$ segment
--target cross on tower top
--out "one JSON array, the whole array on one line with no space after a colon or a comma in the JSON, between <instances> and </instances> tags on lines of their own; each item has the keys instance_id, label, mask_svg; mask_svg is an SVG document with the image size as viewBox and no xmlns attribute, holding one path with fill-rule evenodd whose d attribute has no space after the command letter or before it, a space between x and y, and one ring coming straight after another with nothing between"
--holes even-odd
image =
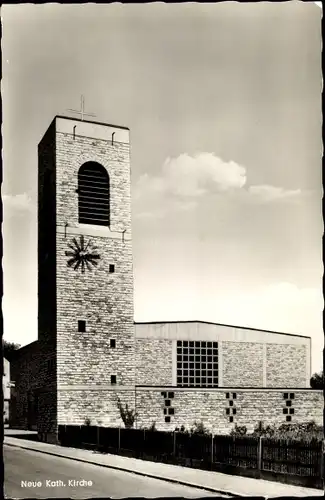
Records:
<instances>
[{"instance_id":1,"label":"cross on tower top","mask_svg":"<svg viewBox=\"0 0 325 500\"><path fill-rule=\"evenodd\" d=\"M68 111L75 113L80 114L80 117L83 122L84 116L90 116L94 117L97 115L90 113L86 113L84 109L85 105L84 97L82 94L81 99L81 109L79 110L68 109Z\"/></svg>"}]
</instances>

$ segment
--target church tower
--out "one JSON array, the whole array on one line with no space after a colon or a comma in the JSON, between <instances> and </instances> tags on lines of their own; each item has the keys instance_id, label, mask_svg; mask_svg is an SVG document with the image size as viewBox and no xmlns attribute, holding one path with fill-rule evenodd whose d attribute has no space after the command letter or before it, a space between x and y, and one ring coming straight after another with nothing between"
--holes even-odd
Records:
<instances>
[{"instance_id":1,"label":"church tower","mask_svg":"<svg viewBox=\"0 0 325 500\"><path fill-rule=\"evenodd\" d=\"M116 417L116 409L110 407L120 392L134 390L134 327L130 173L130 155L129 132L127 128L56 116L39 145L39 246L38 250L39 288L39 340L47 354L52 371L51 379L56 396L56 424L83 424L85 419L93 420L102 414L108 424L113 424Z\"/></svg>"}]
</instances>

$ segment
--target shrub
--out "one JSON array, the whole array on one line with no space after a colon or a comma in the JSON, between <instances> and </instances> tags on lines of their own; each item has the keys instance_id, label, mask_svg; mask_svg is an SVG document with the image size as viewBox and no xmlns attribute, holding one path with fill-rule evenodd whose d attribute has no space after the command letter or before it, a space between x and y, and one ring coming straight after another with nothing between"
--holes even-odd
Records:
<instances>
[{"instance_id":1,"label":"shrub","mask_svg":"<svg viewBox=\"0 0 325 500\"><path fill-rule=\"evenodd\" d=\"M176 427L178 428L175 428L175 432L184 433L184 434L188 434L189 432L185 427L183 424L180 428Z\"/></svg>"},{"instance_id":2,"label":"shrub","mask_svg":"<svg viewBox=\"0 0 325 500\"><path fill-rule=\"evenodd\" d=\"M127 402L124 409L123 405L118 397L117 402L117 406L119 410L121 418L125 426L125 428L133 428L134 423L137 416L137 414L134 409L129 409Z\"/></svg>"},{"instance_id":3,"label":"shrub","mask_svg":"<svg viewBox=\"0 0 325 500\"><path fill-rule=\"evenodd\" d=\"M325 388L324 379L324 373L322 372L318 372L320 373L314 373L311 378L310 381L310 385L312 389L323 389Z\"/></svg>"},{"instance_id":4,"label":"shrub","mask_svg":"<svg viewBox=\"0 0 325 500\"><path fill-rule=\"evenodd\" d=\"M203 422L194 422L194 427L191 428L190 431L191 434L202 435L209 435L212 433L204 426Z\"/></svg>"},{"instance_id":5,"label":"shrub","mask_svg":"<svg viewBox=\"0 0 325 500\"><path fill-rule=\"evenodd\" d=\"M245 426L239 426L236 424L235 423L235 427L231 430L230 435L235 437L239 437L244 436L247 434L247 427Z\"/></svg>"},{"instance_id":6,"label":"shrub","mask_svg":"<svg viewBox=\"0 0 325 500\"><path fill-rule=\"evenodd\" d=\"M309 441L310 440L317 439L318 440L323 439L323 427L318 425L313 421L302 423L284 423L279 426L274 425L276 424L264 426L263 422L261 420L255 428L252 436L257 437L261 437L279 439L292 439Z\"/></svg>"}]
</instances>

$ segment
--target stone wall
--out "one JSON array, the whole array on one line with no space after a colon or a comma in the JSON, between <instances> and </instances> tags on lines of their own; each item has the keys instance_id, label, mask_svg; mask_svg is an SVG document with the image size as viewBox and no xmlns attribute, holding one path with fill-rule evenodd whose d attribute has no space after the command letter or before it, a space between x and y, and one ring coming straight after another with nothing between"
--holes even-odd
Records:
<instances>
[{"instance_id":1,"label":"stone wall","mask_svg":"<svg viewBox=\"0 0 325 500\"><path fill-rule=\"evenodd\" d=\"M228 387L239 386L248 388L259 387L269 388L294 387L308 388L310 379L310 338L297 335L286 334L196 321L190 322L135 323L135 333L137 341L137 349L143 353L146 359L146 363L142 363L140 355L136 357L137 365L140 369L141 374L140 378L144 385L149 385L145 380L152 380L151 385L164 385L169 384L168 380L173 380L172 386L176 384L176 368L177 357L169 354L175 348L178 341L195 342L218 342L218 387ZM149 353L151 345L153 349L159 340L166 349L167 360L172 358L160 372L160 380L157 368L157 363L162 365L162 356L154 352Z\"/></svg>"},{"instance_id":2,"label":"stone wall","mask_svg":"<svg viewBox=\"0 0 325 500\"><path fill-rule=\"evenodd\" d=\"M246 390L241 388L223 389L177 389L172 387L150 388L137 388L137 428L150 427L154 421L158 430L172 430L183 425L187 428L191 428L195 422L203 422L206 427L214 433L229 433L235 424L246 426L250 433L260 420L265 424L294 422L305 422L313 420L319 425L323 425L323 413L324 403L322 391L295 389L274 390L270 389L259 389ZM166 423L166 418L171 421Z\"/></svg>"},{"instance_id":3,"label":"stone wall","mask_svg":"<svg viewBox=\"0 0 325 500\"><path fill-rule=\"evenodd\" d=\"M38 339L55 347L56 337L56 187L55 154L56 150L55 145L55 121L50 126L38 146Z\"/></svg>"},{"instance_id":4,"label":"stone wall","mask_svg":"<svg viewBox=\"0 0 325 500\"><path fill-rule=\"evenodd\" d=\"M173 385L173 342L167 339L136 339L136 385Z\"/></svg>"},{"instance_id":5,"label":"stone wall","mask_svg":"<svg viewBox=\"0 0 325 500\"><path fill-rule=\"evenodd\" d=\"M305 377L307 362L307 356L306 347L303 345L287 345L274 344L266 346L266 378L268 387L280 387L284 385L296 387L303 387L305 383Z\"/></svg>"},{"instance_id":6,"label":"stone wall","mask_svg":"<svg viewBox=\"0 0 325 500\"><path fill-rule=\"evenodd\" d=\"M250 387L263 387L263 344L259 343L241 342L224 342L222 344L222 353L220 353L222 357L221 367L222 371L222 386L227 387L235 386Z\"/></svg>"},{"instance_id":7,"label":"stone wall","mask_svg":"<svg viewBox=\"0 0 325 500\"><path fill-rule=\"evenodd\" d=\"M68 390L63 389L58 391L58 404L59 412L58 425L85 425L86 420L89 419L92 425L112 427L124 426L118 407L118 398L124 409L127 402L129 408L135 410L135 391L130 390L112 389L111 388L103 389L99 388L91 390L90 389L78 390L74 389Z\"/></svg>"},{"instance_id":8,"label":"stone wall","mask_svg":"<svg viewBox=\"0 0 325 500\"><path fill-rule=\"evenodd\" d=\"M47 401L39 394L45 392L55 393L56 387L56 362L54 349L42 341L36 341L23 347L16 352L11 364L11 380L16 384L12 390L10 404L10 425L12 428L31 429L36 429L37 420L41 423L43 416L46 421L48 427L50 419L52 428L56 427L56 413L49 407Z\"/></svg>"},{"instance_id":9,"label":"stone wall","mask_svg":"<svg viewBox=\"0 0 325 500\"><path fill-rule=\"evenodd\" d=\"M110 425L116 421L116 406L109 404L112 393L100 392L107 388L134 388L135 376L133 281L132 237L131 233L130 150L127 131L123 132L123 143L119 129L110 131L109 140L102 139L106 133L106 125L93 126L89 123L58 119L56 129L57 228L56 237L57 322L57 373L59 394L58 399L58 418L61 423L84 423L84 419L102 419ZM105 168L109 176L110 206L110 227L83 224L79 224L78 201L78 173L81 166L88 161L97 162ZM67 265L66 251L70 251L76 240L79 244L82 237L89 249L100 256L96 266L86 269L84 273ZM86 321L86 332L78 331L78 321ZM111 133L115 133L115 140L111 140ZM76 136L71 133L75 126Z\"/></svg>"}]
</instances>

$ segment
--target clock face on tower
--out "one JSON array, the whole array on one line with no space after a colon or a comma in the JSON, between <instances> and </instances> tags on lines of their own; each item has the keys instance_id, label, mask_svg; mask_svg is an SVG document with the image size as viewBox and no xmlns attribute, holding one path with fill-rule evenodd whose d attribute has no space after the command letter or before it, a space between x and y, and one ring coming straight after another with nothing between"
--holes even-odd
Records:
<instances>
[{"instance_id":1,"label":"clock face on tower","mask_svg":"<svg viewBox=\"0 0 325 500\"><path fill-rule=\"evenodd\" d=\"M86 243L83 235L81 235L78 242L76 238L72 238L72 243L67 243L70 250L65 252L65 255L70 258L67 262L68 267L73 267L74 270L78 270L80 268L82 273L84 273L86 268L89 271L91 271L92 267L97 266L100 255L96 253L97 247L92 244L91 239Z\"/></svg>"}]
</instances>

